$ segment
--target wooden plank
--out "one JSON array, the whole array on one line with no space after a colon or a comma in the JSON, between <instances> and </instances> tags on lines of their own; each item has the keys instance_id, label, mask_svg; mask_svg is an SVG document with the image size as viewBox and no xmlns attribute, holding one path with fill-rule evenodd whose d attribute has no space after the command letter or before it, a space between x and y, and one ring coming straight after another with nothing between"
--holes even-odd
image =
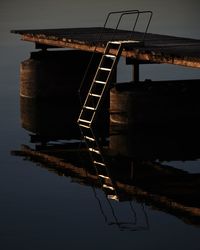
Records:
<instances>
[{"instance_id":1,"label":"wooden plank","mask_svg":"<svg viewBox=\"0 0 200 250\"><path fill-rule=\"evenodd\" d=\"M22 35L22 40L55 47L77 49L88 51L94 51L95 47L97 52L103 52L107 42L111 40L129 40L133 38L135 40L141 41L144 33L135 32L133 37L131 32L124 30L117 30L113 36L113 29L105 29L92 27L94 28L81 28L59 29L33 30L15 30L10 32ZM132 47L131 49L123 51L122 56L148 62L162 63L166 63L180 65L190 67L200 68L200 40L162 35L150 33L146 35L144 46L138 47Z\"/></svg>"}]
</instances>

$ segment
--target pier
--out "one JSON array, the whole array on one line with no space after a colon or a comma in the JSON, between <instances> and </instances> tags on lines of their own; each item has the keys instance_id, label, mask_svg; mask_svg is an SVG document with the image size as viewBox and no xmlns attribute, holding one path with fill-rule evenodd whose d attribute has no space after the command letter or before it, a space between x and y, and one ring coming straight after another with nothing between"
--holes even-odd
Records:
<instances>
[{"instance_id":1,"label":"pier","mask_svg":"<svg viewBox=\"0 0 200 250\"><path fill-rule=\"evenodd\" d=\"M150 81L139 82L139 64L165 63L187 67L200 68L200 40L134 31L107 28L92 27L89 28L51 29L39 30L15 30L11 32L20 35L23 41L35 43L35 48L41 50L31 54L31 58L22 63L21 114L24 128L32 133L30 141L40 143L35 150L23 145L21 150L13 151L13 155L20 155L54 168L55 173L73 175L86 185L96 186L101 188L109 199L119 201L128 201L134 198L147 203L159 210L166 211L192 224L199 225L199 218L200 214L198 196L199 174L191 174L181 170L155 163L156 160L182 160L195 159L200 156L197 148L193 149L188 158L186 154L193 143L193 138L198 138L200 121L199 106L199 80L165 81L154 82ZM42 127L45 123L49 126L52 116L52 107L48 105L42 109L39 102L37 110L34 103L38 96L41 98L40 85L46 88L41 94L47 93L50 85L52 90L51 95L52 100L59 84L54 75L59 73L62 80L62 84L66 84L65 94L69 104L59 118L66 117L65 112L70 114L69 118L72 118L71 110L73 109L73 117L66 126L60 127L58 136L55 132ZM66 144L59 157L59 149L47 144L53 139L80 139L80 135L76 128L77 120L88 150L78 151L78 155L89 152L91 161L86 158L86 164L91 164L90 169L86 171L84 167L69 162L67 156L71 157L66 150ZM126 63L134 66L133 82L116 84L116 78L117 64L121 56L126 58ZM93 54L96 64L91 64L90 78L86 80L83 102L74 106L77 97L78 88L81 84L81 79L87 69L88 58ZM45 117L47 106L49 110L50 116L44 119L43 124L39 124L35 114ZM93 127L97 111L102 115L99 120L99 115L96 123ZM63 48L57 53L48 51L54 48ZM101 136L97 135L97 130L105 131ZM37 83L30 81L33 87L28 83L30 79L36 79ZM187 136L184 131L191 131ZM55 111L57 122L58 120L57 111ZM69 136L65 130L70 130ZM174 144L173 138L179 144ZM179 148L180 152L173 153ZM109 135L109 142L105 141ZM54 62L51 66L48 62ZM73 81L73 75L77 78ZM53 130L56 126L50 126ZM33 105L34 109L29 108ZM76 67L82 65L85 67ZM34 122L34 126L30 126ZM192 128L188 126L192 124Z\"/></svg>"},{"instance_id":2,"label":"pier","mask_svg":"<svg viewBox=\"0 0 200 250\"><path fill-rule=\"evenodd\" d=\"M147 127L164 126L167 120L181 128L181 123L192 123L197 124L200 120L198 96L197 97L199 80L191 81L190 80L177 82L173 81L169 83L145 81L142 85L139 79L139 64L164 63L189 67L200 68L200 40L147 33L153 12L149 11L132 11L113 12L109 13L103 27L59 29L33 30L15 30L11 32L22 35L22 40L35 43L36 49L42 50L37 54L32 54L31 58L22 64L21 98L31 97L34 89L34 97L46 93L51 89L52 97L57 92L59 80L55 80L49 85L54 75L62 78L61 85L68 86L65 90L66 99L72 98L72 104L77 100L78 92L80 96L80 108L78 104L75 109L73 104L68 105L73 111L79 111L79 115L74 112L73 117L78 119L69 120L74 124L78 123L82 136L86 144L95 169L104 189L111 191L108 198L117 199L116 190L107 170L107 163L102 153L101 135L96 134L96 127L106 125L111 131L117 128L131 134L136 127L142 128ZM121 56L126 58L126 64L133 64L133 83L122 83L123 87L117 89L116 78L117 66ZM119 29L119 25L124 15L136 15L131 31ZM115 30L107 27L107 22L111 14L120 14ZM144 14L148 14L148 18L145 22L145 28L143 32L135 31L137 26L139 17ZM125 137L119 138L110 138L110 148L118 150L115 146L121 140L123 145ZM57 54L48 57L50 48L64 48L59 54L65 53L65 58ZM74 76L83 77L83 81L77 78L76 84L72 80ZM57 61L52 66L50 62L54 62L55 57ZM88 68L90 72L90 77L88 81ZM176 87L171 88L172 84Z\"/></svg>"},{"instance_id":3,"label":"pier","mask_svg":"<svg viewBox=\"0 0 200 250\"><path fill-rule=\"evenodd\" d=\"M66 48L82 50L90 52L93 52L96 47L96 52L103 53L107 43L113 40L118 40L120 41L129 39L132 33L131 31L121 30L117 30L106 28L92 27L94 28L80 28L58 29L30 30L14 30L10 32L21 35L21 40L35 43L37 48L45 49L50 48ZM150 63L166 63L190 67L200 68L200 40L187 38L178 37L156 34L147 33L145 37L145 41L143 45L127 49L122 52L121 56L143 62ZM140 41L143 36L143 32L134 32L134 39ZM99 41L99 36L101 33L101 38ZM113 37L113 31L115 35Z\"/></svg>"}]
</instances>

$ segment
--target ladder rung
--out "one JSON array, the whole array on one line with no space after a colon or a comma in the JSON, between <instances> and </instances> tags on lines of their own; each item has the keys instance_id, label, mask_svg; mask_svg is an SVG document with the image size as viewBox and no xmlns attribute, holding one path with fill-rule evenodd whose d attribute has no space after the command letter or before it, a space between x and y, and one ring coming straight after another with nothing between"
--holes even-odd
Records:
<instances>
[{"instance_id":1,"label":"ladder rung","mask_svg":"<svg viewBox=\"0 0 200 250\"><path fill-rule=\"evenodd\" d=\"M84 122L90 124L91 124L91 121L83 119L78 119L78 122Z\"/></svg>"},{"instance_id":2,"label":"ladder rung","mask_svg":"<svg viewBox=\"0 0 200 250\"><path fill-rule=\"evenodd\" d=\"M103 188L108 188L106 189L114 190L114 187L106 185L107 184L103 184Z\"/></svg>"},{"instance_id":3,"label":"ladder rung","mask_svg":"<svg viewBox=\"0 0 200 250\"><path fill-rule=\"evenodd\" d=\"M95 97L100 98L101 96L101 95L90 93L89 94L89 95Z\"/></svg>"},{"instance_id":4,"label":"ladder rung","mask_svg":"<svg viewBox=\"0 0 200 250\"><path fill-rule=\"evenodd\" d=\"M116 58L116 56L114 55L109 54L105 54L106 57L111 58Z\"/></svg>"},{"instance_id":5,"label":"ladder rung","mask_svg":"<svg viewBox=\"0 0 200 250\"><path fill-rule=\"evenodd\" d=\"M91 137L87 136L84 136L84 138L91 141L95 141L95 139Z\"/></svg>"},{"instance_id":6,"label":"ladder rung","mask_svg":"<svg viewBox=\"0 0 200 250\"><path fill-rule=\"evenodd\" d=\"M94 110L96 110L96 108L88 106L84 106L85 109Z\"/></svg>"},{"instance_id":7,"label":"ladder rung","mask_svg":"<svg viewBox=\"0 0 200 250\"><path fill-rule=\"evenodd\" d=\"M110 177L99 174L98 176L104 179L110 179Z\"/></svg>"},{"instance_id":8,"label":"ladder rung","mask_svg":"<svg viewBox=\"0 0 200 250\"><path fill-rule=\"evenodd\" d=\"M121 41L112 41L110 42L108 43L110 44L121 44Z\"/></svg>"},{"instance_id":9,"label":"ladder rung","mask_svg":"<svg viewBox=\"0 0 200 250\"><path fill-rule=\"evenodd\" d=\"M99 150L96 150L92 148L89 148L89 151L99 154L101 154Z\"/></svg>"},{"instance_id":10,"label":"ladder rung","mask_svg":"<svg viewBox=\"0 0 200 250\"><path fill-rule=\"evenodd\" d=\"M93 81L96 83L102 84L106 84L106 82L97 80Z\"/></svg>"},{"instance_id":11,"label":"ladder rung","mask_svg":"<svg viewBox=\"0 0 200 250\"><path fill-rule=\"evenodd\" d=\"M109 200L110 199L114 200L119 201L119 199L117 195L109 195L107 196Z\"/></svg>"},{"instance_id":12,"label":"ladder rung","mask_svg":"<svg viewBox=\"0 0 200 250\"><path fill-rule=\"evenodd\" d=\"M111 71L111 68L100 67L99 69L105 71Z\"/></svg>"},{"instance_id":13,"label":"ladder rung","mask_svg":"<svg viewBox=\"0 0 200 250\"><path fill-rule=\"evenodd\" d=\"M91 127L83 124L79 124L79 126L86 128L90 129L89 128Z\"/></svg>"},{"instance_id":14,"label":"ladder rung","mask_svg":"<svg viewBox=\"0 0 200 250\"><path fill-rule=\"evenodd\" d=\"M94 161L93 162L93 163L98 165L105 166L107 166L105 164L100 162Z\"/></svg>"}]
</instances>

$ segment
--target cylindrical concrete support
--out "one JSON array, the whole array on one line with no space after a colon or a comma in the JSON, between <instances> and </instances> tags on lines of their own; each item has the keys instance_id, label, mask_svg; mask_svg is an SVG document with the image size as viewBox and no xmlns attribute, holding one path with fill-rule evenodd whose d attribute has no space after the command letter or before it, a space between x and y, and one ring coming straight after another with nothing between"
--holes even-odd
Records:
<instances>
[{"instance_id":1,"label":"cylindrical concrete support","mask_svg":"<svg viewBox=\"0 0 200 250\"><path fill-rule=\"evenodd\" d=\"M20 95L24 97L28 97L40 99L63 98L71 96L77 96L79 87L85 73L86 69L91 57L91 53L87 52L77 51L69 50L71 51L45 51L35 52L31 53L30 59L26 60L21 63L20 74ZM88 86L92 80L92 79L101 56L100 54L96 54L93 64L91 66L90 71L88 75Z\"/></svg>"},{"instance_id":2,"label":"cylindrical concrete support","mask_svg":"<svg viewBox=\"0 0 200 250\"><path fill-rule=\"evenodd\" d=\"M189 80L187 81L140 82L140 84L126 83L118 85L110 91L110 149L118 153L128 156L133 157L137 156L142 157L146 156L153 157L166 156L166 152L174 156L174 152L178 146L188 148L184 141L188 140L191 144L191 138L193 137L197 138L197 132L199 135L200 115L199 110L200 102L198 95L200 89L199 80ZM191 133L188 138L184 138L185 132L186 130ZM181 155L181 151L177 154L177 155Z\"/></svg>"},{"instance_id":3,"label":"cylindrical concrete support","mask_svg":"<svg viewBox=\"0 0 200 250\"><path fill-rule=\"evenodd\" d=\"M77 137L77 119L81 109L81 105L78 93L79 88L91 57L93 53L74 50L67 51L43 51L31 53L30 59L21 62L20 83L21 110L22 126L26 129L34 133L47 135L56 137L57 132L60 138L62 135L70 135L74 138ZM99 136L104 136L107 129L107 134L108 136L109 111L109 94L98 115L96 129L100 129ZM98 65L102 54L96 53L91 64L82 89L81 96L83 101L90 86ZM113 75L113 82L117 76ZM65 128L70 131L64 131Z\"/></svg>"}]
</instances>

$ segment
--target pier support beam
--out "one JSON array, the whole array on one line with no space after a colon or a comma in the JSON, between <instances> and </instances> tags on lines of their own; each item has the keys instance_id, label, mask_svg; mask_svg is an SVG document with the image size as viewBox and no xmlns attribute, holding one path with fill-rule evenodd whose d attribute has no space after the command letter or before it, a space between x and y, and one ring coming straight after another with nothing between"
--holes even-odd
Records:
<instances>
[{"instance_id":1,"label":"pier support beam","mask_svg":"<svg viewBox=\"0 0 200 250\"><path fill-rule=\"evenodd\" d=\"M132 78L134 82L139 82L139 63L137 62L136 61L133 65L133 71L132 69L133 74L132 72Z\"/></svg>"},{"instance_id":2,"label":"pier support beam","mask_svg":"<svg viewBox=\"0 0 200 250\"><path fill-rule=\"evenodd\" d=\"M128 58L127 56L126 60L126 64L128 65L132 65L133 68L132 73L132 78L133 82L139 82L140 80L140 65L143 64L153 64L156 62L148 61L138 60L134 58Z\"/></svg>"},{"instance_id":3,"label":"pier support beam","mask_svg":"<svg viewBox=\"0 0 200 250\"><path fill-rule=\"evenodd\" d=\"M126 64L128 65L132 65L133 69L132 70L132 78L133 82L139 82L139 64L142 63L138 60L131 58L126 58Z\"/></svg>"}]
</instances>

